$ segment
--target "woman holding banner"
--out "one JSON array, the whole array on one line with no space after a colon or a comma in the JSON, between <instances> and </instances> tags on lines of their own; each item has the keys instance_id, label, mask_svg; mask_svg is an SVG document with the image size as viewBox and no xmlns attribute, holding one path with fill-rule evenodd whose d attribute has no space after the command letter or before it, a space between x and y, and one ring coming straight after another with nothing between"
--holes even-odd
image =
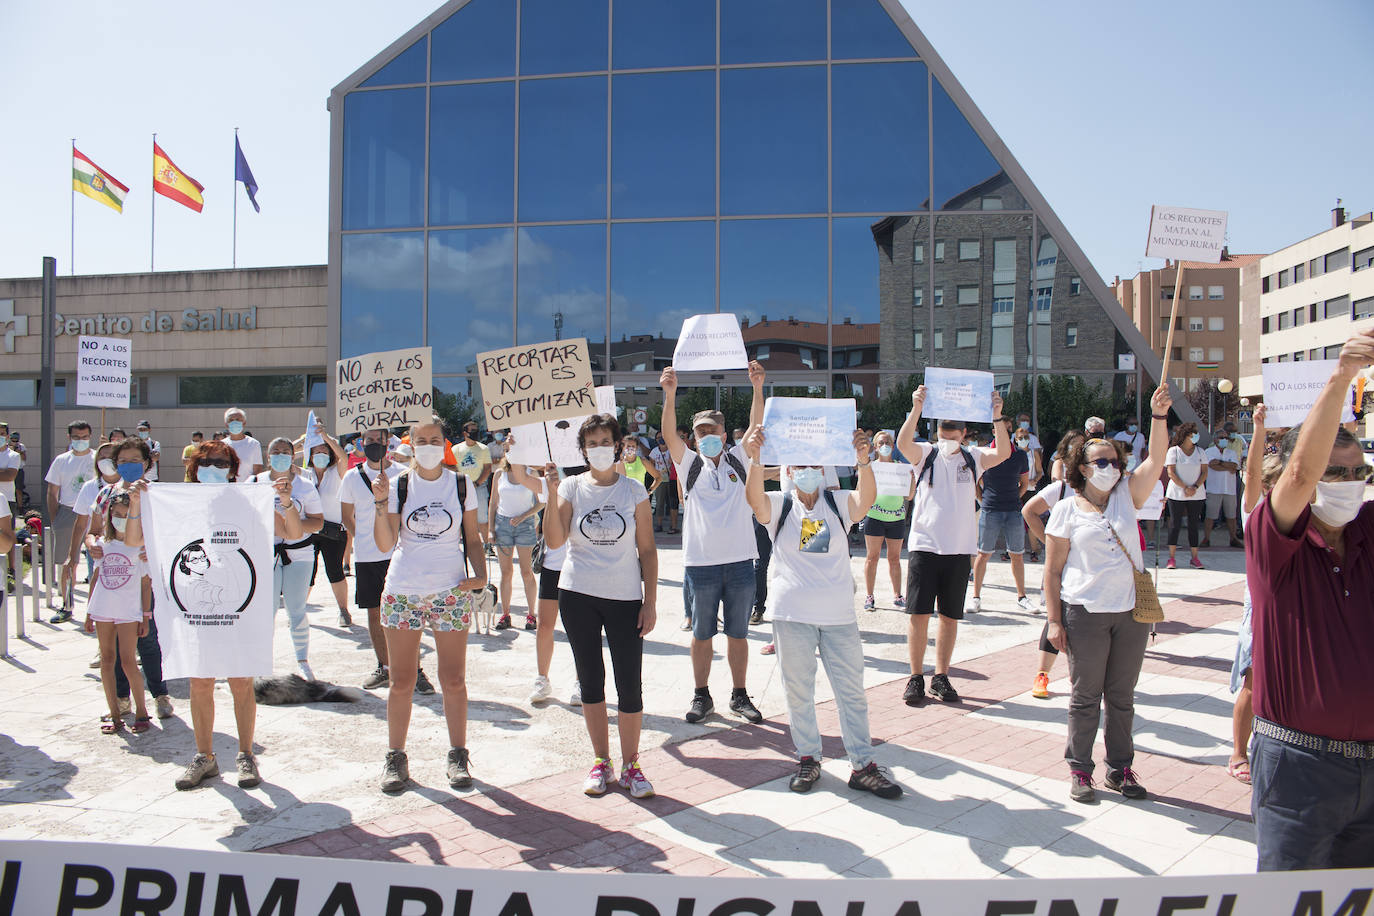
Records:
<instances>
[{"instance_id":1,"label":"woman holding banner","mask_svg":"<svg viewBox=\"0 0 1374 916\"><path fill-rule=\"evenodd\" d=\"M884 468L906 468L907 488L906 493L879 492L861 523L866 543L865 574L866 594L864 609L872 612L875 608L874 593L877 569L881 552L886 546L889 575L894 596L894 607L903 611L906 606L902 587L901 552L906 533L906 504L914 495L916 483L911 465L896 462L894 456L894 436L884 429L873 436L873 446L876 452L876 461ZM887 491L891 489L880 484L880 490Z\"/></svg>"}]
</instances>

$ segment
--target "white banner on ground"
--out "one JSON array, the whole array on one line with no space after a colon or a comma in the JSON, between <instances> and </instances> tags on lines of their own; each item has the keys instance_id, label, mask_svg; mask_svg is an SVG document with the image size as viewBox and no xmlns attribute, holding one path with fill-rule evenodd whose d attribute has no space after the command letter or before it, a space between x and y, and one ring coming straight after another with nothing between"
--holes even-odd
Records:
<instances>
[{"instance_id":1,"label":"white banner on ground","mask_svg":"<svg viewBox=\"0 0 1374 916\"><path fill-rule=\"evenodd\" d=\"M910 494L914 467L910 464L896 461L888 462L873 460L871 466L875 479L877 496L906 496Z\"/></svg>"},{"instance_id":2,"label":"white banner on ground","mask_svg":"<svg viewBox=\"0 0 1374 916\"><path fill-rule=\"evenodd\" d=\"M798 465L853 466L857 460L853 439L857 414L856 401L852 399L772 397L766 399L762 424L765 437L760 459L766 465Z\"/></svg>"},{"instance_id":3,"label":"white banner on ground","mask_svg":"<svg viewBox=\"0 0 1374 916\"><path fill-rule=\"evenodd\" d=\"M130 405L130 395L132 344L129 339L86 336L81 336L78 340L76 405L127 409Z\"/></svg>"},{"instance_id":4,"label":"white banner on ground","mask_svg":"<svg viewBox=\"0 0 1374 916\"><path fill-rule=\"evenodd\" d=\"M154 587L156 619L166 678L266 676L272 674L274 491L265 483L242 484L164 483L150 485L143 502L143 520L149 566Z\"/></svg>"},{"instance_id":5,"label":"white banner on ground","mask_svg":"<svg viewBox=\"0 0 1374 916\"><path fill-rule=\"evenodd\" d=\"M991 372L933 367L927 367L924 376L924 384L927 390L927 396L922 409L922 415L931 419L943 419L974 422L991 422L991 400L995 379Z\"/></svg>"},{"instance_id":6,"label":"white banner on ground","mask_svg":"<svg viewBox=\"0 0 1374 916\"><path fill-rule=\"evenodd\" d=\"M433 414L432 364L431 347L421 347L377 352L337 361L335 375L335 435L375 429L405 426L429 421Z\"/></svg>"},{"instance_id":7,"label":"white banner on ground","mask_svg":"<svg viewBox=\"0 0 1374 916\"><path fill-rule=\"evenodd\" d=\"M1196 262L1219 263L1225 244L1228 212L1174 207L1153 206L1152 210L1146 252L1146 256ZM1176 291L1176 295L1181 295L1183 291Z\"/></svg>"},{"instance_id":8,"label":"white banner on ground","mask_svg":"<svg viewBox=\"0 0 1374 916\"><path fill-rule=\"evenodd\" d=\"M1261 366L1263 382L1263 397L1266 408L1266 428L1273 429L1295 426L1304 421L1338 365L1339 360L1312 360L1306 361L1265 364ZM1355 420L1352 404L1353 396L1348 391L1341 417L1342 423Z\"/></svg>"},{"instance_id":9,"label":"white banner on ground","mask_svg":"<svg viewBox=\"0 0 1374 916\"><path fill-rule=\"evenodd\" d=\"M692 316L684 320L675 349L672 366L679 372L742 369L748 367L748 359L738 319L733 313L713 313Z\"/></svg>"},{"instance_id":10,"label":"white banner on ground","mask_svg":"<svg viewBox=\"0 0 1374 916\"><path fill-rule=\"evenodd\" d=\"M279 914L285 916L360 914L422 914L433 916L806 916L840 914L876 916L1066 916L1085 913L1126 916L1278 914L1300 916L1365 913L1374 879L1372 868L1235 875L983 880L717 878L712 880L667 874L579 874L570 871L471 869L323 857L319 858L157 847L153 856L146 845L4 840L0 842L0 908L16 914ZM554 864L578 865L577 854L551 851Z\"/></svg>"}]
</instances>

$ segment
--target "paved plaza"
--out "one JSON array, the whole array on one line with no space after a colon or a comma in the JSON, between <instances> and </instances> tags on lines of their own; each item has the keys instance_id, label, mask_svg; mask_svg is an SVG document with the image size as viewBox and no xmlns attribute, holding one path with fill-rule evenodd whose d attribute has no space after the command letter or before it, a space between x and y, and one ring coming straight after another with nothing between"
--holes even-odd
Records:
<instances>
[{"instance_id":1,"label":"paved plaza","mask_svg":"<svg viewBox=\"0 0 1374 916\"><path fill-rule=\"evenodd\" d=\"M172 783L193 754L186 681L171 682L176 714L141 735L102 736L97 725L105 704L92 660L96 641L74 625L33 624L0 667L0 838L93 841L502 868L815 877L1022 877L1248 873L1255 869L1249 788L1227 776L1231 706L1228 682L1243 589L1243 553L1233 550L1205 551L1206 570L1159 571L1167 620L1149 647L1137 693L1135 766L1151 796L1133 803L1100 789L1097 805L1071 803L1064 760L1067 664L1055 668L1047 702L1029 697L1043 617L1017 611L1008 564L991 563L981 611L962 624L951 677L963 701L909 708L900 700L907 673L904 614L896 610L880 565L877 612L858 612L865 642L866 680L877 758L906 790L900 801L885 801L850 791L834 708L823 677L818 692L827 759L822 781L806 796L786 788L794 766L776 657L760 655L769 627L751 627L749 689L767 720L756 726L723 714L730 685L721 642L711 680L718 713L696 726L682 720L692 692L688 633L681 631L681 550L675 537L660 539L659 624L646 645L643 764L658 797L636 802L619 790L591 799L579 791L592 757L578 710L566 704L573 676L571 655L560 633L552 673L554 699L538 708L526 702L534 675L534 634L519 629L524 595L516 585L516 629L471 637L468 654L473 790L455 793L443 778L446 739L439 695L418 697L410 735L411 789L392 798L377 790L385 750L385 689L354 703L259 708L256 741L264 783L242 791L228 774L186 793ZM311 662L319 679L356 686L375 666L365 627L342 628L323 574L311 595ZM227 688L217 687L216 753L231 771L236 742ZM285 615L277 614L276 670L294 671ZM1040 565L1030 565L1031 594L1037 596ZM862 559L853 558L856 579L862 583ZM422 665L435 676L428 645Z\"/></svg>"}]
</instances>

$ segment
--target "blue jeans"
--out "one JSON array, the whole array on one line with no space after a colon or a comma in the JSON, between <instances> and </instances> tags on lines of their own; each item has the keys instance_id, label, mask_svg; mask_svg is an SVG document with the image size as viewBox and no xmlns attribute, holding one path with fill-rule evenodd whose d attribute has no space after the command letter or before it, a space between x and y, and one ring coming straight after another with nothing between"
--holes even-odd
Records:
<instances>
[{"instance_id":1,"label":"blue jeans","mask_svg":"<svg viewBox=\"0 0 1374 916\"><path fill-rule=\"evenodd\" d=\"M1307 750L1256 733L1251 757L1252 811L1256 832L1259 871L1363 867L1374 867L1374 761L1347 758L1338 753Z\"/></svg>"},{"instance_id":2,"label":"blue jeans","mask_svg":"<svg viewBox=\"0 0 1374 916\"><path fill-rule=\"evenodd\" d=\"M979 518L978 549L980 553L991 554L995 552L999 534L1005 542L1009 554L1020 554L1024 553L1025 535L1024 521L1019 511L1000 511L983 509Z\"/></svg>"},{"instance_id":3,"label":"blue jeans","mask_svg":"<svg viewBox=\"0 0 1374 916\"><path fill-rule=\"evenodd\" d=\"M844 625L820 626L794 622L774 621L774 639L785 691L791 735L799 757L822 758L822 747L815 707L816 661L818 650L835 697L843 742L852 767L857 771L872 761L872 753L867 704L863 681L864 660L858 621Z\"/></svg>"},{"instance_id":4,"label":"blue jeans","mask_svg":"<svg viewBox=\"0 0 1374 916\"><path fill-rule=\"evenodd\" d=\"M289 620L291 637L297 661L308 660L309 626L306 609L312 571L312 562L297 560L284 567L278 557L273 568L273 597L274 615L278 605L278 595L284 601Z\"/></svg>"},{"instance_id":5,"label":"blue jeans","mask_svg":"<svg viewBox=\"0 0 1374 916\"><path fill-rule=\"evenodd\" d=\"M718 631L718 609L723 609L723 628L727 638L744 639L748 634L748 622L755 599L755 560L744 560L733 563L704 566L684 567L684 596L689 602L688 607L693 626L693 637L698 640L710 640Z\"/></svg>"}]
</instances>

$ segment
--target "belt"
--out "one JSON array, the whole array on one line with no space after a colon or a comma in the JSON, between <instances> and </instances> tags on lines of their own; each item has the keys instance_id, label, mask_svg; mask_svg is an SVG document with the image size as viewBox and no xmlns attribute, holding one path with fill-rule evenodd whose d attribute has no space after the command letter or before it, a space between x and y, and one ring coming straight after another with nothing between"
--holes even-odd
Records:
<instances>
[{"instance_id":1,"label":"belt","mask_svg":"<svg viewBox=\"0 0 1374 916\"><path fill-rule=\"evenodd\" d=\"M1358 741L1352 740L1340 741L1291 729L1256 716L1254 720L1254 732L1296 747L1327 753L1339 754L1346 758L1374 760L1374 741Z\"/></svg>"}]
</instances>

